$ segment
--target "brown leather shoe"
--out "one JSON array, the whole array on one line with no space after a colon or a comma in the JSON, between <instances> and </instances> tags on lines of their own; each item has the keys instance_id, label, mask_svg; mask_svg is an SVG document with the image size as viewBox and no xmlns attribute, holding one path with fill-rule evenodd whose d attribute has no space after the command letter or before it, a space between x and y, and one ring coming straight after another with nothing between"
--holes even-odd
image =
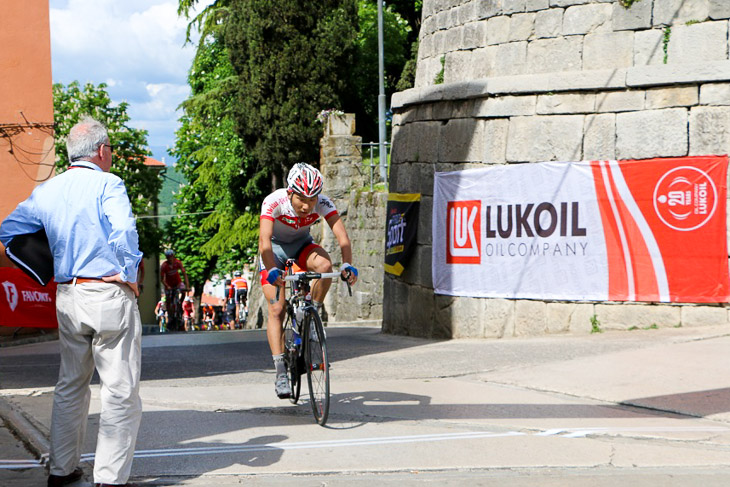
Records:
<instances>
[{"instance_id":1,"label":"brown leather shoe","mask_svg":"<svg viewBox=\"0 0 730 487\"><path fill-rule=\"evenodd\" d=\"M75 482L80 479L83 475L83 471L79 466L70 473L70 474L62 476L50 474L48 478L48 487L62 487L68 484Z\"/></svg>"}]
</instances>

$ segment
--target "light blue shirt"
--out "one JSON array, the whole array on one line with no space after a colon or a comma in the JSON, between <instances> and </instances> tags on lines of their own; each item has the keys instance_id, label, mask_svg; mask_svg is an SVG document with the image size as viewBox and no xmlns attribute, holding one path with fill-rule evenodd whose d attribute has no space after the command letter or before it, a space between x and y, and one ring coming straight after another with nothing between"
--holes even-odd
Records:
<instances>
[{"instance_id":1,"label":"light blue shirt","mask_svg":"<svg viewBox=\"0 0 730 487\"><path fill-rule=\"evenodd\" d=\"M54 259L54 273L56 282L66 282L76 277L99 278L120 273L124 281L136 282L138 265L142 256L138 247L138 235L128 196L123 182L118 176L105 172L89 161L76 161L71 164L79 167L70 169L35 188L29 198L22 202L0 225L0 241L7 246L14 236L45 229Z\"/></svg>"}]
</instances>

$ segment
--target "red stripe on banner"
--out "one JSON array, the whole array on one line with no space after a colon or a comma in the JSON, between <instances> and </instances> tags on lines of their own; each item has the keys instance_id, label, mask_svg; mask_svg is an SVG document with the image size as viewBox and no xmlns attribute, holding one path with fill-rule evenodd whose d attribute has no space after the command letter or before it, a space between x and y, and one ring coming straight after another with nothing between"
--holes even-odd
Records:
<instances>
[{"instance_id":1,"label":"red stripe on banner","mask_svg":"<svg viewBox=\"0 0 730 487\"><path fill-rule=\"evenodd\" d=\"M55 305L56 289L56 282L52 281L45 287L41 286L17 268L0 268L0 326L15 327L57 328L57 322Z\"/></svg>"},{"instance_id":2,"label":"red stripe on banner","mask_svg":"<svg viewBox=\"0 0 730 487\"><path fill-rule=\"evenodd\" d=\"M620 217L622 227L631 257L631 264L635 295L633 299L640 301L660 301L658 285L651 257L643 236L632 214L621 196L608 163L605 166L609 178L609 182Z\"/></svg>"},{"instance_id":3,"label":"red stripe on banner","mask_svg":"<svg viewBox=\"0 0 730 487\"><path fill-rule=\"evenodd\" d=\"M603 176L601 167L602 163L598 161L592 161L591 166L596 192L597 200L602 222L608 263L608 300L627 300L629 296L628 283L628 277L626 269L626 260L620 238L618 225L616 221Z\"/></svg>"}]
</instances>

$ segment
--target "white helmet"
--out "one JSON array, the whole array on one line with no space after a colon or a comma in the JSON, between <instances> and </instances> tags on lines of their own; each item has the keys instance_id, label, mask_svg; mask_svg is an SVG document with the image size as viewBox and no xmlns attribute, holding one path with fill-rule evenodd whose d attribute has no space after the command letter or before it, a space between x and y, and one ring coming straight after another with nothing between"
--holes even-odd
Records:
<instances>
[{"instance_id":1,"label":"white helmet","mask_svg":"<svg viewBox=\"0 0 730 487\"><path fill-rule=\"evenodd\" d=\"M323 186L323 177L319 170L306 163L298 163L293 166L288 175L287 179L288 187L287 189L290 193L293 192L305 197L312 197L321 193Z\"/></svg>"}]
</instances>

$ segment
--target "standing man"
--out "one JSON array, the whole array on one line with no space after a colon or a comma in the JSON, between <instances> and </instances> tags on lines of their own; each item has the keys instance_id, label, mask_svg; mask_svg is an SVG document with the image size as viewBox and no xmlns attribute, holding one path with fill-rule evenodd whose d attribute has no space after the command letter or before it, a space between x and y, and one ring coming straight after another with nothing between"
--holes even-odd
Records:
<instances>
[{"instance_id":1,"label":"standing man","mask_svg":"<svg viewBox=\"0 0 730 487\"><path fill-rule=\"evenodd\" d=\"M77 481L83 473L78 465L85 436L90 397L90 382L95 366L101 381L101 409L94 465L95 486L125 485L129 477L142 410L139 389L141 358L141 320L136 300L138 264L141 258L135 222L123 180L109 173L112 163L112 149L106 128L98 121L86 116L70 130L67 140L68 155L71 164L68 170L36 188L0 225L0 241L6 246L16 236L45 229L54 260L54 276L58 283L56 300L61 359L52 412L49 487L61 486Z\"/></svg>"}]
</instances>

